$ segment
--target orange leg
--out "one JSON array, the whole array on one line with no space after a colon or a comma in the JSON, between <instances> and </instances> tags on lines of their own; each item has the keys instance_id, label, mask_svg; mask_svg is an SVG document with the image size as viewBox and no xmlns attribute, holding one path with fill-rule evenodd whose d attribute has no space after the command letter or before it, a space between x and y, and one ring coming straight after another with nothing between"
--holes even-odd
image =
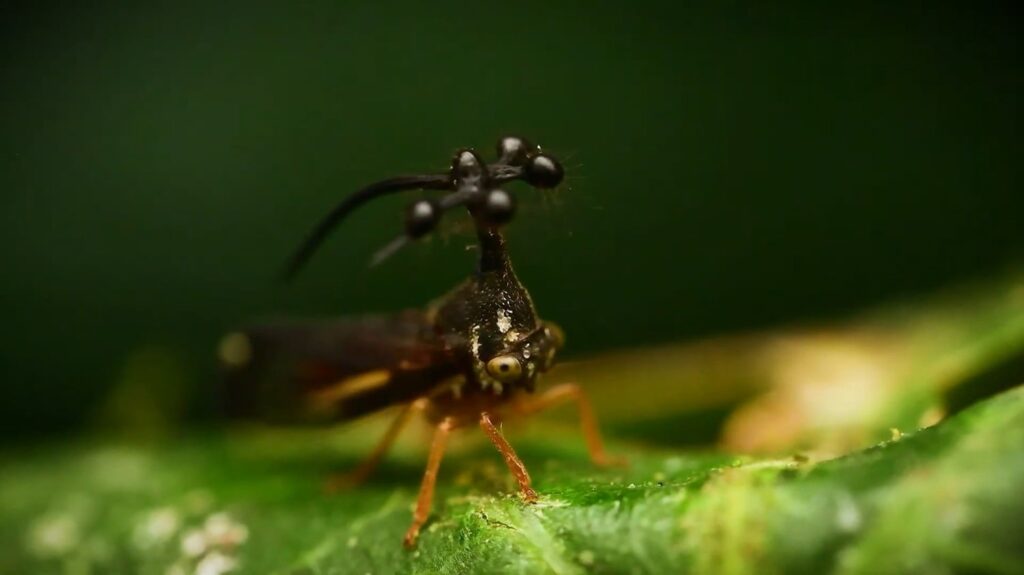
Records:
<instances>
[{"instance_id":1,"label":"orange leg","mask_svg":"<svg viewBox=\"0 0 1024 575\"><path fill-rule=\"evenodd\" d=\"M327 492L334 492L341 489L355 487L362 483L372 474L391 447L401 431L411 418L414 412L422 411L425 402L419 400L404 407L391 424L380 441L369 455L353 470L331 475L326 484Z\"/></svg>"},{"instance_id":2,"label":"orange leg","mask_svg":"<svg viewBox=\"0 0 1024 575\"><path fill-rule=\"evenodd\" d=\"M429 516L437 475L444 452L448 437L454 426L454 419L447 416L436 428L433 439L412 522L404 537L404 545L408 548L414 546L420 530Z\"/></svg>"},{"instance_id":3,"label":"orange leg","mask_svg":"<svg viewBox=\"0 0 1024 575\"><path fill-rule=\"evenodd\" d=\"M518 482L522 497L528 502L533 502L537 500L538 496L531 486L531 480L525 467L511 446L492 422L489 415L485 411L480 418L480 426L484 431L503 457L510 471Z\"/></svg>"},{"instance_id":4,"label":"orange leg","mask_svg":"<svg viewBox=\"0 0 1024 575\"><path fill-rule=\"evenodd\" d=\"M581 387L576 384L569 383L555 386L536 398L524 398L518 405L519 413L528 414L544 410L570 400L577 404L580 420L581 429L585 439L591 459L597 465L602 466L623 465L627 461L623 458L609 456L606 452L595 415L588 399Z\"/></svg>"}]
</instances>

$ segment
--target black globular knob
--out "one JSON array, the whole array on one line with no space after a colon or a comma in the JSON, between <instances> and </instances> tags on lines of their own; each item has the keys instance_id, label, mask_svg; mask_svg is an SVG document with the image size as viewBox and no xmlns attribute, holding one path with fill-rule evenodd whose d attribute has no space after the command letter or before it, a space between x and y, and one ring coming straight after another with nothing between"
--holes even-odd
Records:
<instances>
[{"instance_id":1,"label":"black globular knob","mask_svg":"<svg viewBox=\"0 0 1024 575\"><path fill-rule=\"evenodd\" d=\"M435 202L425 199L416 201L409 206L406 212L405 227L407 235L414 239L420 238L434 229L440 221L441 211L439 206Z\"/></svg>"},{"instance_id":2,"label":"black globular knob","mask_svg":"<svg viewBox=\"0 0 1024 575\"><path fill-rule=\"evenodd\" d=\"M477 181L483 178L486 171L485 164L473 150L467 149L458 152L453 160L452 167L452 175L458 182Z\"/></svg>"},{"instance_id":3,"label":"black globular knob","mask_svg":"<svg viewBox=\"0 0 1024 575\"><path fill-rule=\"evenodd\" d=\"M516 206L514 197L507 192L501 189L493 189L488 192L483 207L483 213L485 218L489 223L497 225L508 223L514 215Z\"/></svg>"},{"instance_id":4,"label":"black globular knob","mask_svg":"<svg viewBox=\"0 0 1024 575\"><path fill-rule=\"evenodd\" d=\"M559 162L549 155L543 154L537 154L528 161L525 167L525 181L536 188L552 188L557 186L562 180L565 172Z\"/></svg>"},{"instance_id":5,"label":"black globular knob","mask_svg":"<svg viewBox=\"0 0 1024 575\"><path fill-rule=\"evenodd\" d=\"M507 136L500 139L497 146L497 153L501 163L514 166L521 166L526 162L529 152L533 151L535 148L531 143L524 139L516 136Z\"/></svg>"}]
</instances>

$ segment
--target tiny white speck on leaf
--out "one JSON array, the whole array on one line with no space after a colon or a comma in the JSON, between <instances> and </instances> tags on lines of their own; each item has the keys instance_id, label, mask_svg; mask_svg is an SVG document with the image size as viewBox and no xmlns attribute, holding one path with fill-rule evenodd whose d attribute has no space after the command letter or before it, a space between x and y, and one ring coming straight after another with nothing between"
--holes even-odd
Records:
<instances>
[{"instance_id":1,"label":"tiny white speck on leaf","mask_svg":"<svg viewBox=\"0 0 1024 575\"><path fill-rule=\"evenodd\" d=\"M245 542L248 537L248 528L243 524L233 520L228 514L222 512L210 515L206 520L203 527L208 542L220 546L234 546Z\"/></svg>"},{"instance_id":2,"label":"tiny white speck on leaf","mask_svg":"<svg viewBox=\"0 0 1024 575\"><path fill-rule=\"evenodd\" d=\"M677 457L671 457L666 459L664 463L665 473L673 473L681 470L683 466L683 462L681 458Z\"/></svg>"},{"instance_id":3,"label":"tiny white speck on leaf","mask_svg":"<svg viewBox=\"0 0 1024 575\"><path fill-rule=\"evenodd\" d=\"M588 550L584 550L579 553L578 558L579 563L585 566L591 566L594 564L595 558L593 551Z\"/></svg>"},{"instance_id":4,"label":"tiny white speck on leaf","mask_svg":"<svg viewBox=\"0 0 1024 575\"><path fill-rule=\"evenodd\" d=\"M237 559L218 552L211 552L196 564L195 575L221 575L235 569L238 565Z\"/></svg>"},{"instance_id":5,"label":"tiny white speck on leaf","mask_svg":"<svg viewBox=\"0 0 1024 575\"><path fill-rule=\"evenodd\" d=\"M170 507L161 507L148 512L141 522L137 524L133 532L133 541L138 546L144 548L164 543L176 534L181 524L181 518L177 511Z\"/></svg>"},{"instance_id":6,"label":"tiny white speck on leaf","mask_svg":"<svg viewBox=\"0 0 1024 575\"><path fill-rule=\"evenodd\" d=\"M860 528L863 522L861 511L851 497L848 496L839 502L836 515L836 523L838 528L845 532L855 532Z\"/></svg>"},{"instance_id":7,"label":"tiny white speck on leaf","mask_svg":"<svg viewBox=\"0 0 1024 575\"><path fill-rule=\"evenodd\" d=\"M197 557L203 554L209 546L204 532L198 529L191 529L185 533L181 541L181 549L183 554L189 557Z\"/></svg>"},{"instance_id":8,"label":"tiny white speck on leaf","mask_svg":"<svg viewBox=\"0 0 1024 575\"><path fill-rule=\"evenodd\" d=\"M30 527L27 544L31 552L42 557L62 556L73 550L79 544L81 535L79 526L75 518L70 515L43 516Z\"/></svg>"},{"instance_id":9,"label":"tiny white speck on leaf","mask_svg":"<svg viewBox=\"0 0 1024 575\"><path fill-rule=\"evenodd\" d=\"M207 517L204 526L205 533L211 538L219 539L225 536L230 530L232 526L230 518L224 513L216 513Z\"/></svg>"}]
</instances>

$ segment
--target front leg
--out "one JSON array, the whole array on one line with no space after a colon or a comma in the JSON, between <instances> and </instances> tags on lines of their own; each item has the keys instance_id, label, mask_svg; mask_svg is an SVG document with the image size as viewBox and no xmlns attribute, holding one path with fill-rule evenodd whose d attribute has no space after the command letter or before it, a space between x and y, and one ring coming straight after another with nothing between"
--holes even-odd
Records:
<instances>
[{"instance_id":1,"label":"front leg","mask_svg":"<svg viewBox=\"0 0 1024 575\"><path fill-rule=\"evenodd\" d=\"M503 436L491 420L488 413L484 412L480 416L480 426L484 431L503 457L510 471L517 481L521 494L525 501L531 503L536 501L538 497L536 492L532 489L530 477L524 465L508 442Z\"/></svg>"},{"instance_id":2,"label":"front leg","mask_svg":"<svg viewBox=\"0 0 1024 575\"><path fill-rule=\"evenodd\" d=\"M573 401L577 404L580 420L581 429L587 444L589 455L594 464L601 466L613 466L626 464L625 458L607 455L596 418L588 398L580 386L573 383L567 383L553 387L537 397L523 397L515 406L516 412L527 415L541 411L568 401Z\"/></svg>"}]
</instances>

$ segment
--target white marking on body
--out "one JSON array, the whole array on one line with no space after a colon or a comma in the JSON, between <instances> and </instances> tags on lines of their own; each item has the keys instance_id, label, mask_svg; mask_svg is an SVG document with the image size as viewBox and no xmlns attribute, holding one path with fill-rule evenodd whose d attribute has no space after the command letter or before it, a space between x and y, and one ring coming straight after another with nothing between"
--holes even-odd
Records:
<instances>
[{"instance_id":1,"label":"white marking on body","mask_svg":"<svg viewBox=\"0 0 1024 575\"><path fill-rule=\"evenodd\" d=\"M511 328L511 312L500 308L497 312L497 319L496 321L497 327L500 333L504 334L508 333Z\"/></svg>"},{"instance_id":2,"label":"white marking on body","mask_svg":"<svg viewBox=\"0 0 1024 575\"><path fill-rule=\"evenodd\" d=\"M486 372L480 354L480 342L479 337L480 327L476 325L471 326L470 346L472 355L475 360L473 368L482 389L486 390L490 382L488 377L486 377Z\"/></svg>"},{"instance_id":3,"label":"white marking on body","mask_svg":"<svg viewBox=\"0 0 1024 575\"><path fill-rule=\"evenodd\" d=\"M473 325L471 329L471 339L470 337L472 355L475 359L480 360L479 349L480 351L479 332L479 325Z\"/></svg>"}]
</instances>

